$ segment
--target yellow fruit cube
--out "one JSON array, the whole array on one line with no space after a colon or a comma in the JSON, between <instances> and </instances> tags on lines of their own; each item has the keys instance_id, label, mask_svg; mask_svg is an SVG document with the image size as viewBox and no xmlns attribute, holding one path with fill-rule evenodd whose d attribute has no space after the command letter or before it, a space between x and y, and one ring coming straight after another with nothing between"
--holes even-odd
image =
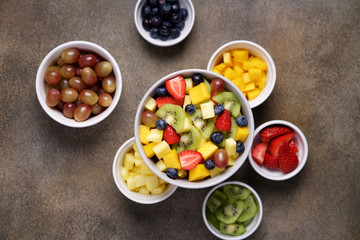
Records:
<instances>
[{"instance_id":1,"label":"yellow fruit cube","mask_svg":"<svg viewBox=\"0 0 360 240\"><path fill-rule=\"evenodd\" d=\"M237 78L243 77L242 76L244 72L243 69L238 65L234 65L233 69L235 73Z\"/></svg>"},{"instance_id":2,"label":"yellow fruit cube","mask_svg":"<svg viewBox=\"0 0 360 240\"><path fill-rule=\"evenodd\" d=\"M203 165L205 164L198 164L196 167L190 170L189 171L189 181L195 181L200 180L210 175L210 173L208 169Z\"/></svg>"},{"instance_id":3,"label":"yellow fruit cube","mask_svg":"<svg viewBox=\"0 0 360 240\"><path fill-rule=\"evenodd\" d=\"M203 82L194 87L189 90L189 93L192 104L196 105L208 99L210 99L210 93L205 83Z\"/></svg>"},{"instance_id":4,"label":"yellow fruit cube","mask_svg":"<svg viewBox=\"0 0 360 240\"><path fill-rule=\"evenodd\" d=\"M190 130L192 126L192 120L190 118L186 117L185 117L183 126L181 132L178 133L182 133Z\"/></svg>"},{"instance_id":5,"label":"yellow fruit cube","mask_svg":"<svg viewBox=\"0 0 360 240\"><path fill-rule=\"evenodd\" d=\"M185 107L190 104L191 104L191 100L189 95L185 95L184 98L183 108L185 111Z\"/></svg>"},{"instance_id":6,"label":"yellow fruit cube","mask_svg":"<svg viewBox=\"0 0 360 240\"><path fill-rule=\"evenodd\" d=\"M162 142L158 144L154 147L153 148L153 152L154 150L155 154L158 158L158 159L162 159L165 155L171 151L171 149L167 142L163 140Z\"/></svg>"},{"instance_id":7,"label":"yellow fruit cube","mask_svg":"<svg viewBox=\"0 0 360 240\"><path fill-rule=\"evenodd\" d=\"M170 152L163 157L163 160L166 167L169 168L181 169L181 166L179 158L176 150L174 149L173 148Z\"/></svg>"},{"instance_id":8,"label":"yellow fruit cube","mask_svg":"<svg viewBox=\"0 0 360 240\"><path fill-rule=\"evenodd\" d=\"M156 175L152 175L150 176L146 176L145 182L146 188L147 189L151 192L154 189L159 186L159 181L157 176Z\"/></svg>"},{"instance_id":9,"label":"yellow fruit cube","mask_svg":"<svg viewBox=\"0 0 360 240\"><path fill-rule=\"evenodd\" d=\"M185 78L186 86L186 93L187 95L189 91L193 86L193 82L191 78Z\"/></svg>"},{"instance_id":10,"label":"yellow fruit cube","mask_svg":"<svg viewBox=\"0 0 360 240\"><path fill-rule=\"evenodd\" d=\"M186 171L182 169L178 169L178 177L183 178L185 178L187 175L187 171Z\"/></svg>"},{"instance_id":11,"label":"yellow fruit cube","mask_svg":"<svg viewBox=\"0 0 360 240\"><path fill-rule=\"evenodd\" d=\"M124 157L124 161L123 166L129 170L131 170L133 168L135 161L133 153L126 153Z\"/></svg>"},{"instance_id":12,"label":"yellow fruit cube","mask_svg":"<svg viewBox=\"0 0 360 240\"><path fill-rule=\"evenodd\" d=\"M225 69L227 67L225 63L221 63L217 65L216 65L213 70L215 69L216 70L220 72L221 74Z\"/></svg>"},{"instance_id":13,"label":"yellow fruit cube","mask_svg":"<svg viewBox=\"0 0 360 240\"><path fill-rule=\"evenodd\" d=\"M225 168L219 168L215 166L215 168L211 170L210 171L210 176L213 177L214 177L220 174L220 173L225 171Z\"/></svg>"},{"instance_id":14,"label":"yellow fruit cube","mask_svg":"<svg viewBox=\"0 0 360 240\"><path fill-rule=\"evenodd\" d=\"M126 182L127 184L128 189L132 191L136 189L135 181L133 176L129 176Z\"/></svg>"},{"instance_id":15,"label":"yellow fruit cube","mask_svg":"<svg viewBox=\"0 0 360 240\"><path fill-rule=\"evenodd\" d=\"M146 189L145 185L144 187L140 187L138 192L144 195L149 195L150 193L150 191Z\"/></svg>"},{"instance_id":16,"label":"yellow fruit cube","mask_svg":"<svg viewBox=\"0 0 360 240\"><path fill-rule=\"evenodd\" d=\"M163 172L164 171L166 171L167 167L165 165L163 160L158 160L160 161L156 162L156 164L155 164L159 170Z\"/></svg>"},{"instance_id":17,"label":"yellow fruit cube","mask_svg":"<svg viewBox=\"0 0 360 240\"><path fill-rule=\"evenodd\" d=\"M228 67L229 68L226 68L223 75L224 75L224 77L230 80L232 80L236 78L237 78L237 74L236 73L232 68Z\"/></svg>"},{"instance_id":18,"label":"yellow fruit cube","mask_svg":"<svg viewBox=\"0 0 360 240\"><path fill-rule=\"evenodd\" d=\"M248 126L244 126L246 127L237 127L237 130L235 140L237 141L239 140L243 142L244 144L247 138L249 133Z\"/></svg>"},{"instance_id":19,"label":"yellow fruit cube","mask_svg":"<svg viewBox=\"0 0 360 240\"><path fill-rule=\"evenodd\" d=\"M214 106L212 101L208 101L210 102L200 104L200 106L202 114L202 118L204 119L208 119L213 118L215 117Z\"/></svg>"},{"instance_id":20,"label":"yellow fruit cube","mask_svg":"<svg viewBox=\"0 0 360 240\"><path fill-rule=\"evenodd\" d=\"M159 143L162 141L163 137L163 130L160 130L156 128L154 128L150 130L146 138L146 141L150 142L154 142Z\"/></svg>"},{"instance_id":21,"label":"yellow fruit cube","mask_svg":"<svg viewBox=\"0 0 360 240\"><path fill-rule=\"evenodd\" d=\"M216 69L214 68L213 67L212 71L218 74L222 75L222 73Z\"/></svg>"},{"instance_id":22,"label":"yellow fruit cube","mask_svg":"<svg viewBox=\"0 0 360 240\"><path fill-rule=\"evenodd\" d=\"M151 111L154 112L156 110L157 106L156 100L152 98L151 98L146 102L145 107L146 109Z\"/></svg>"},{"instance_id":23,"label":"yellow fruit cube","mask_svg":"<svg viewBox=\"0 0 360 240\"><path fill-rule=\"evenodd\" d=\"M213 143L210 141L209 141L206 143L197 150L199 152L202 154L204 160L206 160L212 157L217 150L218 150L218 146Z\"/></svg>"},{"instance_id":24,"label":"yellow fruit cube","mask_svg":"<svg viewBox=\"0 0 360 240\"><path fill-rule=\"evenodd\" d=\"M261 91L260 89L256 87L256 88L252 90L247 92L247 99L250 100L251 100L255 98L259 95Z\"/></svg>"},{"instance_id":25,"label":"yellow fruit cube","mask_svg":"<svg viewBox=\"0 0 360 240\"><path fill-rule=\"evenodd\" d=\"M152 158L155 154L154 150L153 149L155 146L159 144L160 143L150 143L143 146L143 148L145 153L148 158Z\"/></svg>"},{"instance_id":26,"label":"yellow fruit cube","mask_svg":"<svg viewBox=\"0 0 360 240\"><path fill-rule=\"evenodd\" d=\"M223 63L228 66L232 66L232 58L230 52L224 52L223 55Z\"/></svg>"},{"instance_id":27,"label":"yellow fruit cube","mask_svg":"<svg viewBox=\"0 0 360 240\"><path fill-rule=\"evenodd\" d=\"M267 70L267 63L263 60L257 57L251 57L250 60L254 65L257 68L261 70L265 70L263 71Z\"/></svg>"},{"instance_id":28,"label":"yellow fruit cube","mask_svg":"<svg viewBox=\"0 0 360 240\"><path fill-rule=\"evenodd\" d=\"M231 166L235 165L235 160L237 159L233 156L232 156L230 157L229 158L228 165L226 166Z\"/></svg>"},{"instance_id":29,"label":"yellow fruit cube","mask_svg":"<svg viewBox=\"0 0 360 240\"><path fill-rule=\"evenodd\" d=\"M159 183L160 185L162 184L166 184L168 183L161 178L157 178L159 179Z\"/></svg>"},{"instance_id":30,"label":"yellow fruit cube","mask_svg":"<svg viewBox=\"0 0 360 240\"><path fill-rule=\"evenodd\" d=\"M245 89L246 85L243 79L244 78L238 78L231 81L243 92Z\"/></svg>"},{"instance_id":31,"label":"yellow fruit cube","mask_svg":"<svg viewBox=\"0 0 360 240\"><path fill-rule=\"evenodd\" d=\"M259 81L261 79L262 75L262 70L256 68L252 68L248 70L249 76L252 82L253 81Z\"/></svg>"},{"instance_id":32,"label":"yellow fruit cube","mask_svg":"<svg viewBox=\"0 0 360 240\"><path fill-rule=\"evenodd\" d=\"M260 79L261 80L255 81L256 86L258 86L260 90L263 90L266 84L266 76L265 72L262 72L262 75Z\"/></svg>"},{"instance_id":33,"label":"yellow fruit cube","mask_svg":"<svg viewBox=\"0 0 360 240\"><path fill-rule=\"evenodd\" d=\"M232 51L231 52L233 57L235 61L243 63L241 62L243 62L247 61L249 57L249 51L245 49L236 49Z\"/></svg>"},{"instance_id":34,"label":"yellow fruit cube","mask_svg":"<svg viewBox=\"0 0 360 240\"><path fill-rule=\"evenodd\" d=\"M146 138L148 135L150 131L150 127L145 125L141 125L140 128L140 140L142 144L146 144L150 143L146 140Z\"/></svg>"},{"instance_id":35,"label":"yellow fruit cube","mask_svg":"<svg viewBox=\"0 0 360 240\"><path fill-rule=\"evenodd\" d=\"M134 177L135 185L136 187L140 187L145 185L145 176L143 175L137 175Z\"/></svg>"},{"instance_id":36,"label":"yellow fruit cube","mask_svg":"<svg viewBox=\"0 0 360 240\"><path fill-rule=\"evenodd\" d=\"M163 193L165 191L166 187L166 185L162 184L160 185L152 190L151 189L151 194L153 195L157 195Z\"/></svg>"},{"instance_id":37,"label":"yellow fruit cube","mask_svg":"<svg viewBox=\"0 0 360 240\"><path fill-rule=\"evenodd\" d=\"M248 83L247 83L245 87L244 92L247 92L251 90L255 89L255 83L254 82L250 82Z\"/></svg>"},{"instance_id":38,"label":"yellow fruit cube","mask_svg":"<svg viewBox=\"0 0 360 240\"><path fill-rule=\"evenodd\" d=\"M248 72L247 72L243 74L243 80L245 84L252 82L251 81L250 77Z\"/></svg>"},{"instance_id":39,"label":"yellow fruit cube","mask_svg":"<svg viewBox=\"0 0 360 240\"><path fill-rule=\"evenodd\" d=\"M140 166L140 174L143 175L154 175L154 174L148 166L144 163Z\"/></svg>"},{"instance_id":40,"label":"yellow fruit cube","mask_svg":"<svg viewBox=\"0 0 360 240\"><path fill-rule=\"evenodd\" d=\"M200 148L207 143L207 140L201 136L200 143L198 147L199 148Z\"/></svg>"},{"instance_id":41,"label":"yellow fruit cube","mask_svg":"<svg viewBox=\"0 0 360 240\"><path fill-rule=\"evenodd\" d=\"M123 180L126 181L129 176L129 170L127 168L123 167L122 166L120 173Z\"/></svg>"},{"instance_id":42,"label":"yellow fruit cube","mask_svg":"<svg viewBox=\"0 0 360 240\"><path fill-rule=\"evenodd\" d=\"M229 157L232 156L234 156L236 153L236 142L233 138L229 138L225 140L225 151L227 152Z\"/></svg>"},{"instance_id":43,"label":"yellow fruit cube","mask_svg":"<svg viewBox=\"0 0 360 240\"><path fill-rule=\"evenodd\" d=\"M249 61L245 61L243 64L243 69L248 71L250 69L255 67L253 63Z\"/></svg>"},{"instance_id":44,"label":"yellow fruit cube","mask_svg":"<svg viewBox=\"0 0 360 240\"><path fill-rule=\"evenodd\" d=\"M138 150L135 140L133 143L133 150L136 152L138 152Z\"/></svg>"}]
</instances>

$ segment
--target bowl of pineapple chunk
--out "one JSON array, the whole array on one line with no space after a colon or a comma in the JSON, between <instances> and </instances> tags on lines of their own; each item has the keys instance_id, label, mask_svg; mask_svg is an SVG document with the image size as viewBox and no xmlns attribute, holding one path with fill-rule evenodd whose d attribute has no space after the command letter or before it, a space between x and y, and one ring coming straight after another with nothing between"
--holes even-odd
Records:
<instances>
[{"instance_id":1,"label":"bowl of pineapple chunk","mask_svg":"<svg viewBox=\"0 0 360 240\"><path fill-rule=\"evenodd\" d=\"M123 195L124 195L129 199L135 202L143 204L152 204L160 202L171 196L176 191L177 187L168 183L157 176L149 169L142 159L137 149L134 137L126 141L118 150L114 158L112 171L114 179L116 185Z\"/></svg>"},{"instance_id":2,"label":"bowl of pineapple chunk","mask_svg":"<svg viewBox=\"0 0 360 240\"><path fill-rule=\"evenodd\" d=\"M218 48L211 57L208 63L207 70L217 73L225 77L234 83L243 93L249 102L251 108L257 107L265 101L269 97L273 90L276 82L276 70L274 62L269 53L262 47L256 43L244 40L235 40L227 43Z\"/></svg>"}]
</instances>

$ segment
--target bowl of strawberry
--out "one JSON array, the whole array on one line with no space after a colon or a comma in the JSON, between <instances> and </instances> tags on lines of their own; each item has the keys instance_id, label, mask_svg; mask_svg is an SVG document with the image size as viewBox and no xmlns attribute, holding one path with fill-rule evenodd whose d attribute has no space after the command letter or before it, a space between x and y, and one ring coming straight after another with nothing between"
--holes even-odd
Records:
<instances>
[{"instance_id":1,"label":"bowl of strawberry","mask_svg":"<svg viewBox=\"0 0 360 240\"><path fill-rule=\"evenodd\" d=\"M247 100L238 88L228 79L210 71L199 69L186 69L169 74L158 81L146 92L138 107L135 119L135 139L140 155L148 167L158 176L169 183L184 188L196 189L210 187L222 182L234 174L244 163L250 151L253 142L254 130L254 121L252 111Z\"/></svg>"},{"instance_id":2,"label":"bowl of strawberry","mask_svg":"<svg viewBox=\"0 0 360 240\"><path fill-rule=\"evenodd\" d=\"M285 180L291 178L300 172L306 163L308 155L308 146L306 138L300 129L290 122L282 120L272 120L261 125L255 130L254 139L249 159L250 163L256 172L268 179L276 181Z\"/></svg>"}]
</instances>

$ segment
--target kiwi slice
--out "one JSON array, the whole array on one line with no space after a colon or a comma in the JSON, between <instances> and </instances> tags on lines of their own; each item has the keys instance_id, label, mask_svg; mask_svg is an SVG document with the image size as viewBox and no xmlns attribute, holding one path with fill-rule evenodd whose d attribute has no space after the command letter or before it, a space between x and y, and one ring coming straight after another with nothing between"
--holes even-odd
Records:
<instances>
[{"instance_id":1,"label":"kiwi slice","mask_svg":"<svg viewBox=\"0 0 360 240\"><path fill-rule=\"evenodd\" d=\"M215 212L219 207L223 205L224 202L227 198L227 196L219 190L215 190L209 198L206 204L206 206L209 210L211 212Z\"/></svg>"},{"instance_id":2,"label":"kiwi slice","mask_svg":"<svg viewBox=\"0 0 360 240\"><path fill-rule=\"evenodd\" d=\"M236 138L237 128L236 120L232 117L231 118L231 127L230 131L221 131L223 134L223 141L219 144L217 145L220 147L224 148L225 146L225 140L229 138L233 138L234 139Z\"/></svg>"},{"instance_id":3,"label":"kiwi slice","mask_svg":"<svg viewBox=\"0 0 360 240\"><path fill-rule=\"evenodd\" d=\"M257 211L257 207L254 199L252 195L250 194L244 201L244 208L242 212L239 216L236 222L241 223L241 222L245 222L251 219L256 215Z\"/></svg>"},{"instance_id":4,"label":"kiwi slice","mask_svg":"<svg viewBox=\"0 0 360 240\"><path fill-rule=\"evenodd\" d=\"M228 224L234 223L239 217L243 210L244 204L244 202L240 200L233 203L231 203L223 207L218 208L215 212L217 219L222 222Z\"/></svg>"},{"instance_id":5,"label":"kiwi slice","mask_svg":"<svg viewBox=\"0 0 360 240\"><path fill-rule=\"evenodd\" d=\"M234 223L230 224L227 224L220 222L220 226L219 224L220 229L219 230L221 233L233 236L237 236L245 233L246 231L245 227L241 224Z\"/></svg>"},{"instance_id":6,"label":"kiwi slice","mask_svg":"<svg viewBox=\"0 0 360 240\"><path fill-rule=\"evenodd\" d=\"M229 184L230 185L225 185L223 188L223 192L227 195L230 201L230 202L234 202L234 201L247 199L250 193L251 193L250 190L247 189L237 185L233 185Z\"/></svg>"},{"instance_id":7,"label":"kiwi slice","mask_svg":"<svg viewBox=\"0 0 360 240\"><path fill-rule=\"evenodd\" d=\"M210 94L211 92L211 86L209 82L204 78L204 82L209 92Z\"/></svg>"},{"instance_id":8,"label":"kiwi slice","mask_svg":"<svg viewBox=\"0 0 360 240\"><path fill-rule=\"evenodd\" d=\"M223 91L211 98L219 104L223 104L225 109L229 111L232 116L236 118L236 117L240 115L241 105L241 104L236 95L232 92Z\"/></svg>"},{"instance_id":9,"label":"kiwi slice","mask_svg":"<svg viewBox=\"0 0 360 240\"><path fill-rule=\"evenodd\" d=\"M201 141L201 135L199 131L193 126L192 127L189 131L181 133L180 142L178 143L177 152L178 153L179 153L185 150L194 150L198 149L199 146Z\"/></svg>"},{"instance_id":10,"label":"kiwi slice","mask_svg":"<svg viewBox=\"0 0 360 240\"><path fill-rule=\"evenodd\" d=\"M207 208L205 213L206 215L207 220L217 229L220 230L220 223L215 214L212 212Z\"/></svg>"},{"instance_id":11,"label":"kiwi slice","mask_svg":"<svg viewBox=\"0 0 360 240\"><path fill-rule=\"evenodd\" d=\"M183 108L177 105L169 104L165 104L160 107L160 108L156 113L157 116L162 119L176 130L176 132L181 132L182 129L184 124L185 116L186 118Z\"/></svg>"},{"instance_id":12,"label":"kiwi slice","mask_svg":"<svg viewBox=\"0 0 360 240\"><path fill-rule=\"evenodd\" d=\"M197 109L194 114L189 116L191 120L192 120L194 124L199 130L202 135L206 140L210 138L210 136L213 131L215 127L215 124L213 119L203 119L202 117L202 113L200 109Z\"/></svg>"}]
</instances>

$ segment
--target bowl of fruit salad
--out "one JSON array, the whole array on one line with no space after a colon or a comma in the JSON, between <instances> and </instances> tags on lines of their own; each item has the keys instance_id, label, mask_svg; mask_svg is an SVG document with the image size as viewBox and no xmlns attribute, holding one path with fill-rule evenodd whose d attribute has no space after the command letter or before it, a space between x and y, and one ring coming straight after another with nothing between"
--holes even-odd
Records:
<instances>
[{"instance_id":1,"label":"bowl of fruit salad","mask_svg":"<svg viewBox=\"0 0 360 240\"><path fill-rule=\"evenodd\" d=\"M303 168L307 160L308 154L308 146L306 138L300 129L290 122L282 120L275 120L266 122L259 126L255 131L254 140L251 152L249 155L249 160L251 165L258 174L268 179L278 181L289 179L299 173Z\"/></svg>"},{"instance_id":2,"label":"bowl of fruit salad","mask_svg":"<svg viewBox=\"0 0 360 240\"><path fill-rule=\"evenodd\" d=\"M248 155L252 144L254 129L254 121L251 109L248 102L240 91L232 82L220 75L206 70L196 69L188 69L172 73L159 80L147 91L138 107L134 125L136 142L140 154L150 169L161 178L174 185L185 188L204 188L216 185L230 177L242 166Z\"/></svg>"},{"instance_id":3,"label":"bowl of fruit salad","mask_svg":"<svg viewBox=\"0 0 360 240\"><path fill-rule=\"evenodd\" d=\"M224 76L233 82L244 94L248 100L251 108L253 108L264 102L270 95L276 83L276 69L272 58L268 52L262 47L254 42L243 40L237 40L225 44L217 49L211 57L208 63L207 70L215 72Z\"/></svg>"},{"instance_id":4,"label":"bowl of fruit salad","mask_svg":"<svg viewBox=\"0 0 360 240\"><path fill-rule=\"evenodd\" d=\"M202 209L203 220L208 229L217 237L221 239L245 239L255 232L262 220L263 210L261 199L254 189L245 183L236 181L228 181L230 182L225 182L211 189L205 198Z\"/></svg>"},{"instance_id":5,"label":"bowl of fruit salad","mask_svg":"<svg viewBox=\"0 0 360 240\"><path fill-rule=\"evenodd\" d=\"M125 142L118 150L114 158L113 165L113 177L116 185L122 194L132 201L143 204L152 204L160 202L171 196L177 188L175 185L169 184L154 174L147 166L142 159L138 151L133 137Z\"/></svg>"},{"instance_id":6,"label":"bowl of fruit salad","mask_svg":"<svg viewBox=\"0 0 360 240\"><path fill-rule=\"evenodd\" d=\"M41 106L48 115L56 121L66 126L79 128L91 126L98 123L106 118L115 108L120 98L122 87L122 79L120 69L116 61L109 52L97 44L85 41L70 41L56 47L48 53L42 61L38 69L36 77L36 93Z\"/></svg>"},{"instance_id":7,"label":"bowl of fruit salad","mask_svg":"<svg viewBox=\"0 0 360 240\"><path fill-rule=\"evenodd\" d=\"M191 31L195 20L195 12L193 4L191 0L138 0L134 12L134 16L135 24L139 33L145 40L154 45L162 47L168 47L177 44L185 39Z\"/></svg>"}]
</instances>

